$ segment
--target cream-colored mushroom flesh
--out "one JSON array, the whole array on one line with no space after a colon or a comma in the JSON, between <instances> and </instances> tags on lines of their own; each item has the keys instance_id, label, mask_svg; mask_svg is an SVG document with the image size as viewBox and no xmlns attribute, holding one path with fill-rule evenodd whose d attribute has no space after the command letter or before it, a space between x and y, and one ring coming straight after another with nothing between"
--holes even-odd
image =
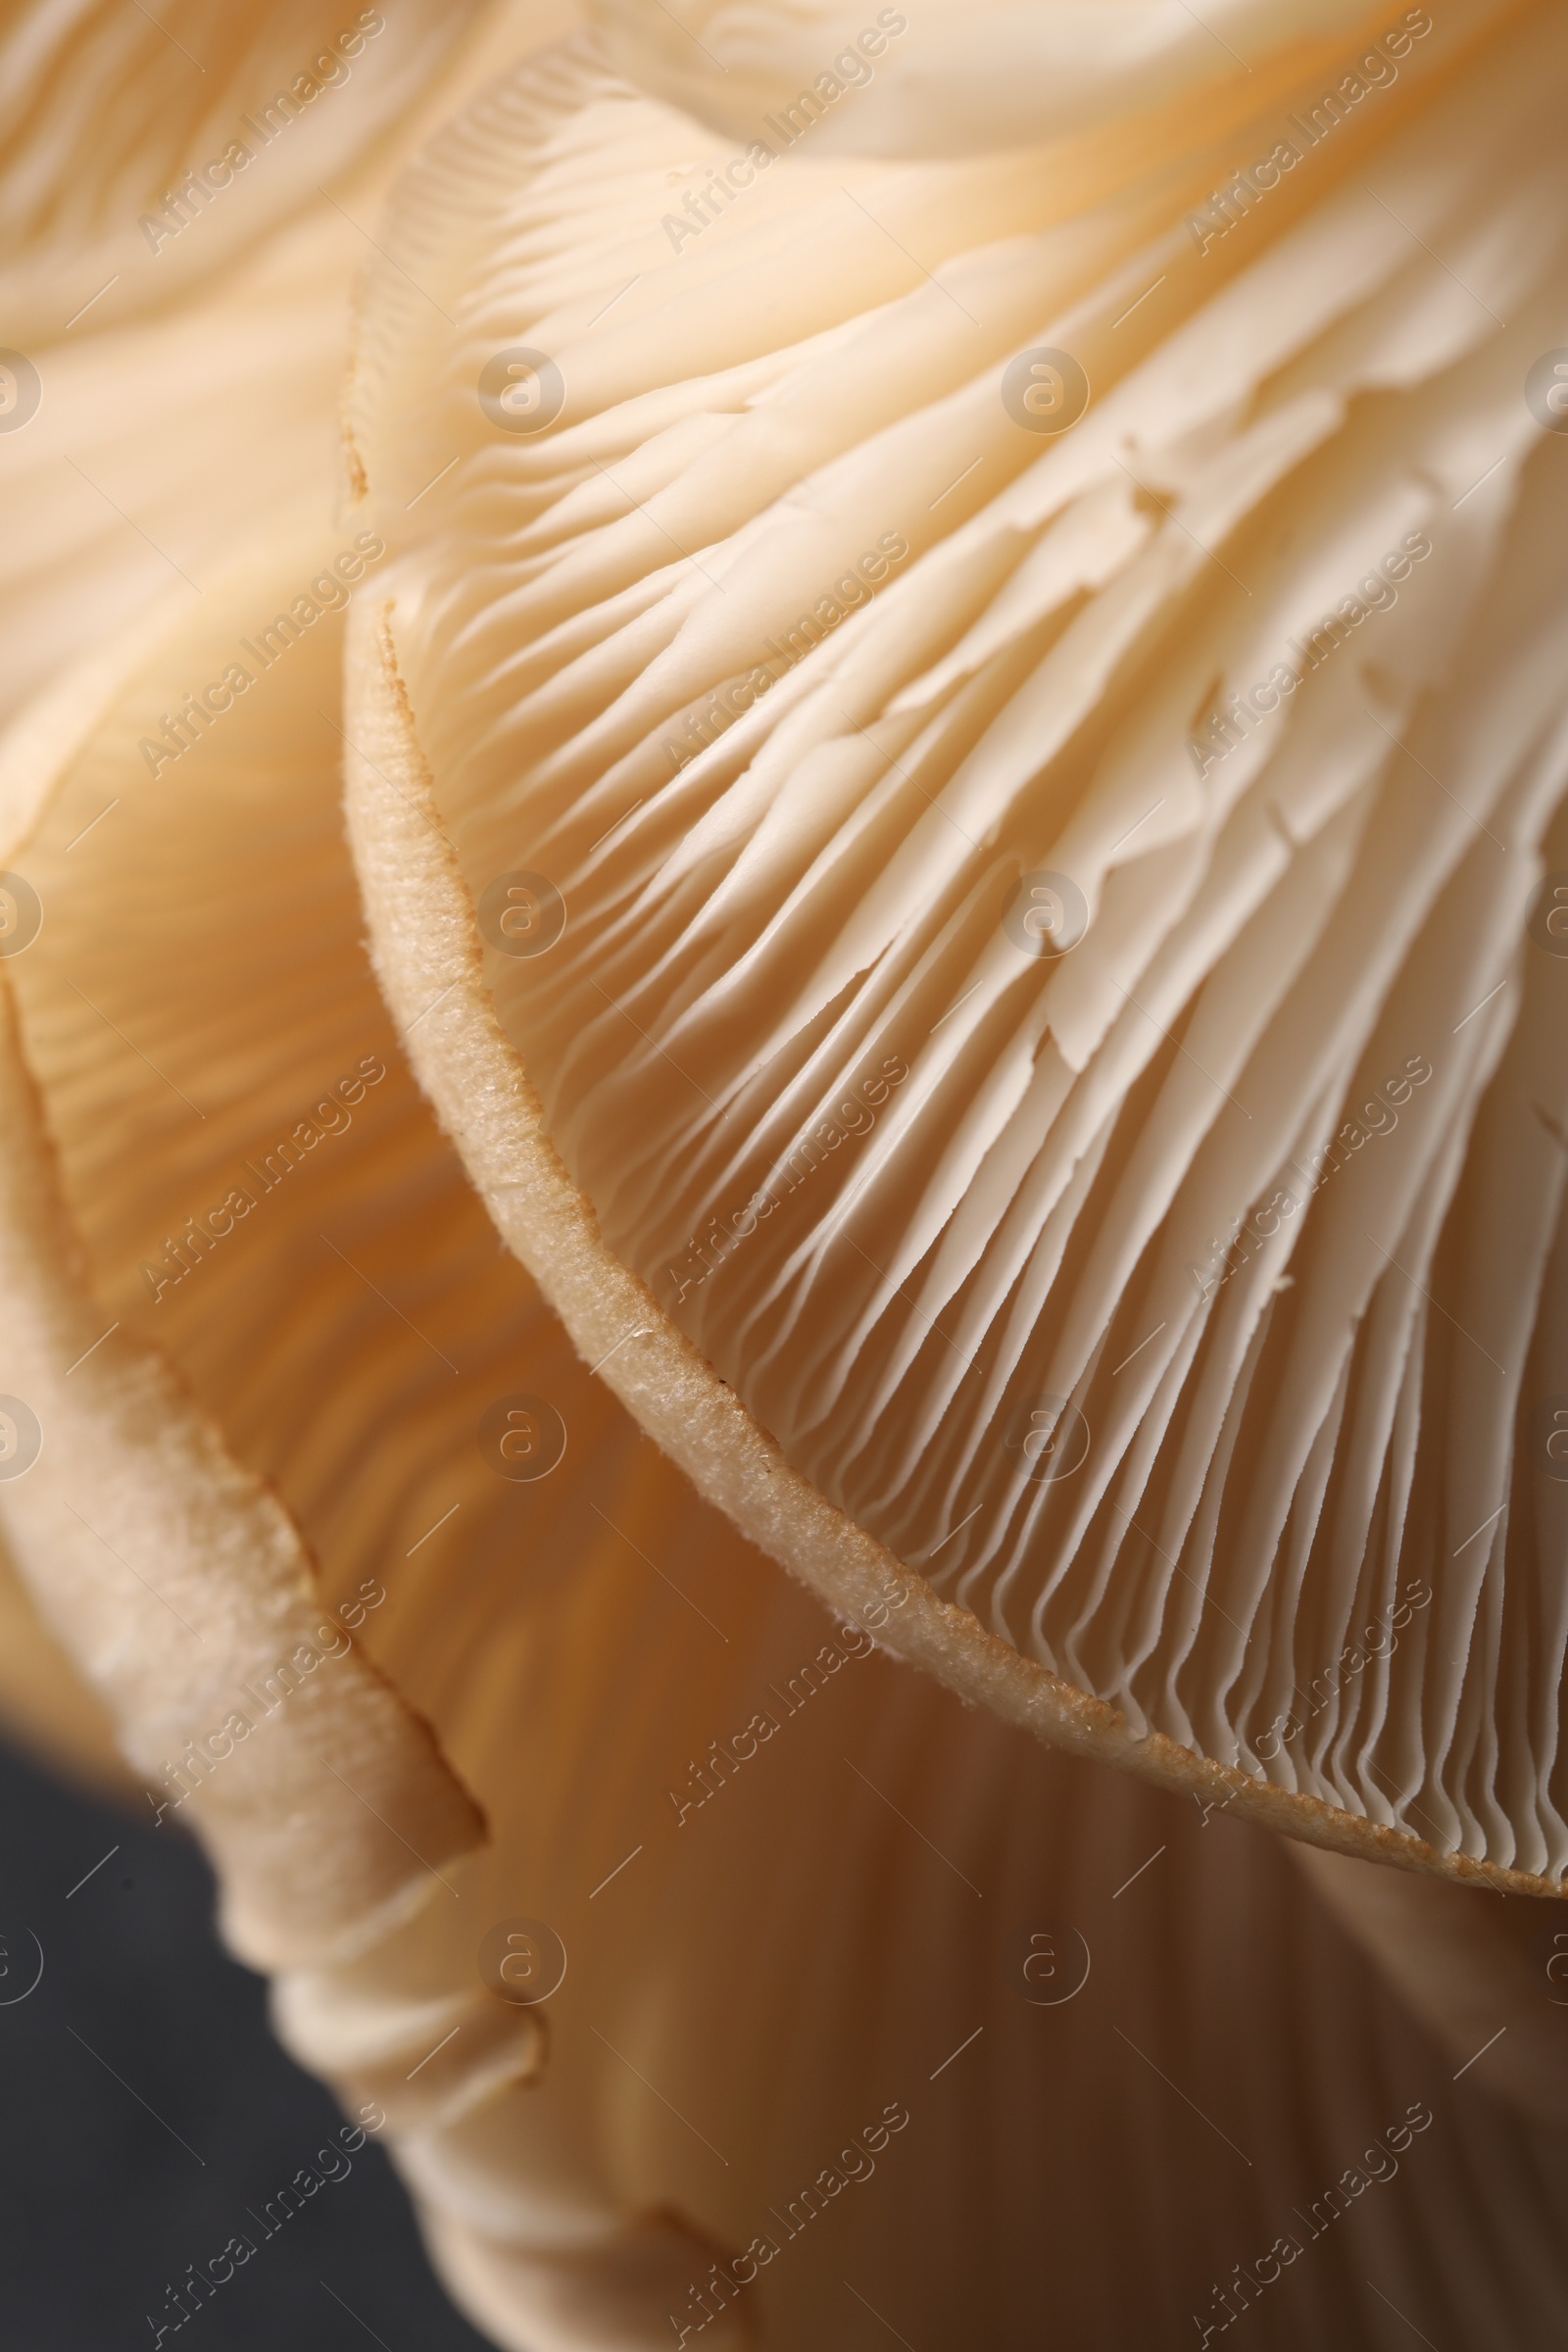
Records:
<instances>
[{"instance_id":1,"label":"cream-colored mushroom flesh","mask_svg":"<svg viewBox=\"0 0 1568 2352\"><path fill-rule=\"evenodd\" d=\"M21 1060L6 1059L0 1388L35 1399L43 1447L25 1475L0 1482L9 1539L61 1638L118 1716L143 1818L195 1824L219 1869L230 1941L273 1975L273 2011L287 2045L351 2102L376 2101L443 2276L476 2324L510 2352L653 2352L689 2327L705 2345L860 2343L878 2313L921 2344L1015 2341L1038 2324L1043 2261L1062 2328L1136 2342L1192 2300L1204 2315L1241 2243L1263 2242L1371 2136L1413 2108L1420 2172L1313 2248L1290 2303L1296 2343L1357 2303L1369 2238L1383 2277L1525 2345L1550 2323L1563 2181L1497 2094L1536 2119L1562 2113L1562 2049L1538 1983L1555 1910L1415 1881L1321 1854L1322 1885L1435 2026L1447 2063L1371 1982L1279 1845L1237 1826L1235 1805L1191 1802L1041 1746L884 1654L918 1599L912 1577L860 1586L838 1622L751 1549L634 1425L508 1255L416 1089L373 985L338 802L341 609L332 580L361 534L303 523L265 534L189 611L152 616L8 742L4 779L34 816L6 855L35 882L43 924L0 973L17 1003ZM149 774L143 730L307 595L319 606L208 729ZM514 2004L496 1951L542 1920L569 1963L546 2005ZM481 1444L486 1419L519 1394L554 1402L568 1430L564 1458L532 1480L525 1420ZM1489 1941L1524 1913L1528 2001ZM393 781L395 746L355 734ZM1147 2259L1106 2262L1127 2228Z\"/></svg>"},{"instance_id":2,"label":"cream-colored mushroom flesh","mask_svg":"<svg viewBox=\"0 0 1568 2352\"><path fill-rule=\"evenodd\" d=\"M1564 863L1568 729L1558 623L1568 475L1526 379L1557 338L1568 169L1559 122L1568 29L1554 9L1468 2L1433 17L1333 111L1316 104L1357 16L1252 7L1250 66L1182 46L1203 99L1139 78L999 151L959 137L892 31L877 155L855 152L853 78L799 128L767 110L748 142L695 55L668 85L720 128L638 89L585 40L506 77L435 140L395 193L363 302L350 411L352 463L391 555L352 617L346 724L352 827L380 978L416 1070L496 1218L608 1385L745 1532L845 1608L907 1580L892 1643L1004 1715L1330 1845L1545 1889L1568 1866L1558 1741L1567 1496L1550 1445L1564 1362L1564 964L1537 917L1544 874ZM1212 190L1238 155L1262 159L1226 205Z\"/></svg>"},{"instance_id":3,"label":"cream-colored mushroom flesh","mask_svg":"<svg viewBox=\"0 0 1568 2352\"><path fill-rule=\"evenodd\" d=\"M1442 2337L1535 2352L1561 2305L1563 2044L1561 1893L1563 1248L1563 438L1558 431L1565 31L1551 8L1468 0L1379 15L1338 0L1112 0L1017 8L605 0L581 38L555 4L391 11L248 168L170 213L160 192L342 25L316 7L165 0L155 14L24 9L8 33L1 285L42 390L2 359L0 960L0 1719L212 1857L228 1944L270 1975L281 2037L355 2109L374 2101L444 2280L505 2352L1035 2344L1129 2345L1245 2318L1279 2352ZM333 405L351 345L344 485Z\"/></svg>"}]
</instances>

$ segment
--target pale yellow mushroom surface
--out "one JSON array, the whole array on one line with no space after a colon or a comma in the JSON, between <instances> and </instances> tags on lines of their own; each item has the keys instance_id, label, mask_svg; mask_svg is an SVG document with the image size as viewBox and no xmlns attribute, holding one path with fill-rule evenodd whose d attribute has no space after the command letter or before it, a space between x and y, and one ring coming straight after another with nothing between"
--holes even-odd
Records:
<instances>
[{"instance_id":1,"label":"pale yellow mushroom surface","mask_svg":"<svg viewBox=\"0 0 1568 2352\"><path fill-rule=\"evenodd\" d=\"M160 27L80 17L18 17L4 34L32 79L10 148L15 294L43 399L0 449L17 553L0 610L0 1708L13 1735L204 1841L230 1947L270 1976L280 2036L348 2102L377 2100L433 2257L460 2306L506 2352L1211 2343L1241 2326L1271 2352L1433 2340L1537 2352L1561 2314L1568 2011L1561 2003L1563 1542L1565 991L1549 888L1568 858L1562 621L1568 452L1540 370L1562 337L1567 33L1555 9L1484 0L1401 12L1270 0L870 10L607 0L585 29L544 6L386 15L270 150L68 326L172 178L340 27L316 8L163 12L208 74L178 86ZM68 185L60 159L93 123L93 171Z\"/></svg>"}]
</instances>

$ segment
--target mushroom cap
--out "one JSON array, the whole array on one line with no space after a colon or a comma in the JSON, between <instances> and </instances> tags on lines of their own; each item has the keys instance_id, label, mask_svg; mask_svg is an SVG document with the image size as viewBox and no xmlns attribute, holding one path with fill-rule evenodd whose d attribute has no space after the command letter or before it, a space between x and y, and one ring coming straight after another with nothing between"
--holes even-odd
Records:
<instances>
[{"instance_id":1,"label":"mushroom cap","mask_svg":"<svg viewBox=\"0 0 1568 2352\"><path fill-rule=\"evenodd\" d=\"M403 8L392 21L371 8L343 25L342 11L319 0L272 0L239 11L219 0L171 0L156 22L147 12L90 0L61 9L47 0L20 0L0 29L0 215L6 225L0 287L7 335L30 351L55 345L91 309L91 334L183 299L225 275L318 204L321 187L408 153L410 122L487 14L482 0Z\"/></svg>"},{"instance_id":2,"label":"mushroom cap","mask_svg":"<svg viewBox=\"0 0 1568 2352\"><path fill-rule=\"evenodd\" d=\"M1339 64L1348 44L1383 28L1361 0L1231 0L1221 32L1176 0L925 0L913 10L855 8L840 0L792 0L790 7L732 0L681 0L652 8L642 0L590 0L588 12L614 63L641 88L714 127L748 139L767 112L786 108L827 74L854 92L854 106L813 124L813 143L840 154L930 157L995 153L1002 146L1025 149L1113 122L1125 125L1202 105L1209 114L1235 100L1245 75L1269 74Z\"/></svg>"},{"instance_id":3,"label":"mushroom cap","mask_svg":"<svg viewBox=\"0 0 1568 2352\"><path fill-rule=\"evenodd\" d=\"M0 1390L37 1397L44 1446L24 1476L0 1480L0 1514L40 1609L117 1717L140 1786L208 1845L231 1943L270 1971L280 2034L354 2109L375 2099L442 2274L478 2326L516 2352L647 2352L761 2232L778 2247L753 2296L780 2342L818 2342L858 2295L930 2342L1006 2341L1038 2316L1043 2235L1062 2325L1136 2339L1280 2224L1259 2178L1311 2205L1333 2171L1412 2109L1443 2124L1421 2138L1420 2207L1366 2196L1362 2223L1314 2249L1312 2311L1354 2312L1365 2263L1533 2339L1550 2306L1551 2263L1495 2251L1561 2237L1561 2181L1495 2095L1541 2110L1560 2081L1543 1972L1554 1912L1380 1873L1372 1925L1408 1975L1387 1895L1407 1886L1451 1907L1417 1919L1419 1937L1451 1954L1453 1910L1529 1915L1534 1980L1527 2004L1485 1953L1434 2006L1457 2070L1497 2028L1455 2041L1490 1991L1508 2000L1506 2034L1453 2086L1277 1847L1207 1796L1199 1804L1033 1743L886 1653L912 1595L835 1617L757 1554L625 1413L507 1251L403 1063L371 977L338 799L341 609L323 611L181 757L149 775L137 739L180 680L210 678L354 538L279 531L194 605L121 645L118 684L61 694L74 720L7 861L36 878L44 924L0 977L18 1004L26 1078L7 1077L4 1166L37 1170L31 1224L6 1192ZM480 1442L486 1415L520 1390L558 1402L569 1445L549 1476L514 1482ZM570 1963L542 2007L513 2006L495 1984L494 1939L543 1919ZM1108 2229L1137 2235L1147 2262L1106 2265ZM730 2304L704 2338L734 2341L748 2304ZM1364 1936L1368 1906L1341 1882L1337 1894ZM11 737L0 767L15 782L28 735Z\"/></svg>"},{"instance_id":4,"label":"mushroom cap","mask_svg":"<svg viewBox=\"0 0 1568 2352\"><path fill-rule=\"evenodd\" d=\"M1548 1446L1563 1346L1561 960L1530 928L1562 821L1561 453L1525 382L1552 332L1563 29L1544 14L1471 7L1309 129L1321 66L1280 49L1224 148L1264 157L1285 122L1299 146L1224 210L1207 122L1104 119L1030 153L891 161L732 147L570 45L489 91L403 178L364 304L350 427L395 559L351 634L349 801L379 972L422 1079L498 1221L617 1394L745 1532L839 1604L907 1574L901 1648L1017 1721L1348 1850L1545 1889L1561 1881L1562 1490Z\"/></svg>"},{"instance_id":5,"label":"mushroom cap","mask_svg":"<svg viewBox=\"0 0 1568 2352\"><path fill-rule=\"evenodd\" d=\"M435 622L460 610L477 530L517 452L451 442L388 496L383 468L451 419L469 431L473 384L371 287L354 396L381 510L335 520L328 511L321 388L352 239L325 202L261 247L254 270L52 359L39 419L2 454L29 460L50 416L94 474L94 362L138 363L128 514L173 551L201 524L198 599L176 583L155 601L99 544L76 547L40 622L43 542L18 533L8 649L29 684L69 648L72 598L90 652L0 739L0 1524L39 1618L8 1609L25 1659L43 1661L34 1698L100 1738L101 1709L171 1830L195 1826L217 1864L233 1947L270 1971L287 2044L352 2101L379 2100L438 2261L466 2307L504 2346L640 2352L669 2338L670 2313L718 2306L702 2328L717 2349L744 2337L754 2303L779 2341L815 2343L843 2310L923 2340L1008 2341L1038 2325L1043 2239L1055 2325L1129 2342L1209 2293L1258 2223L1260 2181L1320 2194L1335 2160L1433 2107L1457 2128L1424 2139L1418 2215L1370 2196L1310 2264L1312 2327L1353 2310L1369 2247L1444 2305L1521 2344L1540 2340L1561 2172L1542 2178L1537 2149L1490 2100L1544 2117L1562 2066L1541 1991L1554 1914L1314 1855L1311 1880L1236 1825L1245 1808L1299 1821L1300 1792L1225 1776L939 1591L803 1467L814 1385L852 1397L823 1339L843 1267L816 1268L803 1291L787 1253L767 1260L790 1328L812 1340L787 1445L640 1273L570 1158L608 1153L557 1060L514 1036L528 994L476 920L469 823L450 778L471 755ZM440 184L421 221L418 189L389 232L404 265L458 318L443 273L478 145L506 185L544 125L565 208L518 231L563 290L625 245L613 159L641 158L667 201L704 135L578 55L522 70L424 168ZM717 389L676 371L604 412L628 431L486 540L472 640L501 610L514 542L543 514L545 577L580 524L591 578L635 512L674 531L662 481L721 451L739 416L767 425L730 453L768 502L779 417L816 466L832 439L790 387L801 350L744 352ZM1160 520L1135 499L1091 501L1026 575L960 532L916 660L960 660L905 745L863 709L859 723L947 794L914 742L963 697L1015 691L1010 630L1031 662L1064 639L1049 606L1037 628L1028 600L1079 583L1065 628L1156 544ZM892 379L947 398L969 380L971 349L944 363L917 293L918 266L890 281L829 222L820 235L802 159L774 203L764 256L794 255L808 361L834 352L845 452L879 438L882 363L862 369L877 303L898 325ZM744 894L839 821L858 772L815 772L820 647L765 691L806 715L761 775L760 814L714 831L723 875L761 840L738 897L760 939L771 924L819 957L810 920ZM954 220L950 261L888 205L889 180L841 164L831 176L875 207L983 318L1033 237L1004 169L915 175L904 199ZM845 1154L896 1142L878 1216L910 1185L902 1104L922 1101L918 1053L798 1186L849 1230L856 1163ZM890 602L949 543L937 485L930 536L826 631L835 658L895 617L906 662L926 595ZM276 343L309 366L269 432L290 376L276 357L250 384L256 462L224 481L221 368ZM685 325L744 345L780 284L729 253ZM648 537L627 546L631 593L559 694L612 710L591 661L644 595L657 614L687 558L648 570ZM1548 692L1513 642L1518 693L1474 808L1500 829L1530 714ZM708 956L692 1003L731 970L744 1018L787 1024L818 965L769 967L771 1006L739 957ZM1431 2050L1346 1945L1314 1886L1435 2026L1460 2076L1432 2102ZM545 1925L570 1963L548 2003L522 2004L495 1961ZM1191 1784L1199 1803L1018 1740L1000 1715ZM398 1052L388 1005L506 1237L560 1298L571 1337L488 1217ZM1125 228L1070 221L1051 264L1094 288ZM755 755L733 728L671 779L706 809L738 782L724 747ZM1494 709L1442 671L1441 721L1484 769L1476 730ZM771 1248L787 1198L676 1304L703 1299ZM1476 536L1472 560L1536 579L1510 508ZM952 492L966 532L1021 469L982 451L981 482ZM386 1004L363 954L365 917L340 824L347 734L352 816ZM1399 1826L1311 1813L1307 1826L1423 1859ZM670 1456L837 1605L778 1577ZM1335 1183L1382 1165L1435 1076ZM1457 330L1437 285L1412 381ZM775 2243L753 2297L721 2296L718 2275ZM1422 888L1397 904L1390 969L1418 935ZM1063 2001L1036 2001L1067 1952L1092 1963ZM553 1412L566 1449L541 1479L528 1450ZM1532 1959L1498 1969L1490 1922L1508 1921ZM707 270L740 223L678 241ZM724 1084L723 1024L704 1030L704 1082ZM954 941L921 933L914 961L940 977ZM1510 1043L1455 1151L1484 1133ZM345 708L345 583L362 568ZM925 1657L976 1709L881 1651ZM514 259L476 204L470 245ZM1106 2263L1136 2216L1148 2261ZM1117 152L1071 162L1118 187ZM1188 527L1211 536L1195 502L1167 483Z\"/></svg>"}]
</instances>

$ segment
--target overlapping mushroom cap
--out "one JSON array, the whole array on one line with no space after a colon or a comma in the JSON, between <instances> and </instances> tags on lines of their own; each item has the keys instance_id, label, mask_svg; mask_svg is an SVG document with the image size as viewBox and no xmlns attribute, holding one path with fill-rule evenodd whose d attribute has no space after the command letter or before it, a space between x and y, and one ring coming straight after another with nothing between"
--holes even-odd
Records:
<instances>
[{"instance_id":1,"label":"overlapping mushroom cap","mask_svg":"<svg viewBox=\"0 0 1568 2352\"><path fill-rule=\"evenodd\" d=\"M285 2038L348 2093L381 2100L445 2275L498 2343L539 2349L706 2341L1007 2340L1038 2322L1042 2241L1062 2328L1128 2341L1212 2288L1394 2115L1437 2114L1418 2204L1367 2200L1387 2284L1530 2344L1549 2308L1560 2182L1475 2085L1560 2112L1560 2020L1539 1994L1552 1913L1314 1857L1314 1879L1403 1982L1465 2080L1372 1993L1286 1860L1232 1826L1245 1809L1401 1858L1555 1878L1553 1507L1529 1416L1551 1397L1560 1168L1551 955L1525 929L1555 808L1556 454L1520 385L1549 347L1561 35L1544 11L1473 7L1391 48L1305 49L1297 14L1256 10L1252 75L1151 13L1139 23L1204 99L1146 107L1109 58L1067 144L989 157L985 138L869 127L914 21L801 110L781 16L747 20L782 152L753 169L700 55L632 85L591 45L524 58L436 141L396 198L358 320L350 514L327 512L324 395L362 203L257 245L254 275L145 320L138 447L202 349L273 351L261 408L314 357L191 562L199 589L138 615L132 573L92 568L106 636L0 746L10 903L0 1385L36 1422L0 1500L21 1567L156 1800L202 1829L236 1949L274 1971ZM243 437L203 376L202 431L124 506L156 537ZM901 1648L999 1714L1198 1787L1198 1806L1054 1756L871 1647ZM1269 2325L1304 2347L1347 2312L1361 2253L1332 2234ZM96 470L87 392L49 407L12 452ZM40 677L65 650L71 581L36 633L38 564L7 646ZM1214 193L1280 119L1301 124L1296 165ZM667 1459L836 1608L779 1579ZM1353 53L1367 68L1311 148L1312 109ZM1149 2262L1106 2262L1108 2213L1138 2215ZM566 1965L546 2004L516 1999L518 1960ZM479 31L516 54L552 28L524 14Z\"/></svg>"},{"instance_id":2,"label":"overlapping mushroom cap","mask_svg":"<svg viewBox=\"0 0 1568 2352\"><path fill-rule=\"evenodd\" d=\"M798 103L804 89L832 105L845 88L856 92L856 106L823 124L822 149L874 156L953 156L1027 147L1114 123L1124 141L1160 117L1191 146L1193 108L1203 105L1212 136L1217 115L1236 102L1241 72L1270 79L1317 61L1339 62L1346 45L1383 29L1383 18L1359 0L1226 0L1200 16L1177 0L1030 0L1024 6L929 0L914 8L858 9L843 0L797 0L789 7L731 0L685 0L652 9L635 0L591 0L588 14L606 34L609 53L638 86L716 127L753 136L765 113Z\"/></svg>"},{"instance_id":3,"label":"overlapping mushroom cap","mask_svg":"<svg viewBox=\"0 0 1568 2352\"><path fill-rule=\"evenodd\" d=\"M948 160L943 110L902 117L897 160L838 155L904 31L879 32L866 89L831 73L734 151L574 49L492 91L403 181L366 311L354 406L356 463L389 513L395 565L356 622L350 706L379 746L351 793L383 980L405 1025L450 986L410 1049L495 1210L622 1396L746 1529L831 1593L894 1559L921 1573L902 1643L974 1696L1167 1776L1235 1769L1244 1801L1325 1839L1557 1881L1568 1858L1557 1749L1565 1494L1543 1433L1562 1372L1563 964L1529 930L1563 793L1559 447L1526 382L1554 338L1561 270L1563 29L1549 11L1475 5L1324 56L1301 51L1299 11L1260 9L1257 71L1211 55L1212 107L1147 110L1131 65L1127 108L1043 149ZM696 22L682 89L710 100L715 72L774 22ZM1217 191L1216 119L1226 151L1262 159ZM792 19L768 74L795 70L808 27ZM1106 15L1037 11L1050 41Z\"/></svg>"}]
</instances>

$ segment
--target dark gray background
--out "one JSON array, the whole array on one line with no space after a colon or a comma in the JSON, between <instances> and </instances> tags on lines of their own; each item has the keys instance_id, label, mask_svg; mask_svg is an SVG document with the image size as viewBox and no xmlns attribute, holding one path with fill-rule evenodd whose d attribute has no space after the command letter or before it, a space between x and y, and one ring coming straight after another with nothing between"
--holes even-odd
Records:
<instances>
[{"instance_id":1,"label":"dark gray background","mask_svg":"<svg viewBox=\"0 0 1568 2352\"><path fill-rule=\"evenodd\" d=\"M156 1831L63 1788L0 1746L0 2339L7 2352L111 2352L154 2344L147 2315L169 2318L166 2289L243 2230L258 2250L165 2346L172 2352L485 2352L486 2342L450 2309L428 2266L405 2191L373 2140L353 2156L350 2177L326 2183L268 2240L248 2219L335 2134L343 2118L326 2091L286 2058L267 2027L264 1982L229 1959L216 1940L212 1877L191 1842L166 1820ZM29 1929L43 1945L44 1973L34 1992L16 2000L37 1969Z\"/></svg>"}]
</instances>

